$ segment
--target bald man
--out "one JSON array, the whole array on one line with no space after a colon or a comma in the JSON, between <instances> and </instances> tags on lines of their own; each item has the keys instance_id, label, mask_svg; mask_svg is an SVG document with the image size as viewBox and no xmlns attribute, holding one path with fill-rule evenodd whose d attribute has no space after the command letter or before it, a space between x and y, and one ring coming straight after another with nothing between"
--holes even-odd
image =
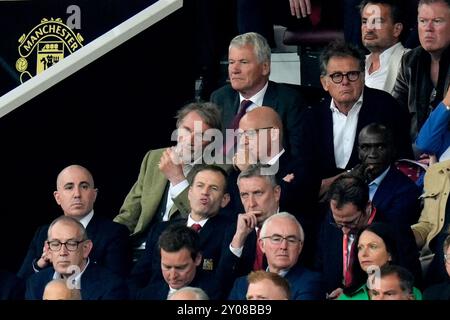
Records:
<instances>
[{"instance_id":1,"label":"bald man","mask_svg":"<svg viewBox=\"0 0 450 320\"><path fill-rule=\"evenodd\" d=\"M314 234L314 227L318 225L315 221L316 217L317 193L320 186L320 181L313 163L305 157L292 157L285 149L283 143L283 124L281 119L273 108L262 106L248 112L240 119L239 126L240 131L237 152L234 158L235 166L238 170L230 175L230 186L235 186L239 172L246 169L251 164L258 163L269 166L265 170L265 174L275 174L277 181L281 187L280 210L292 212L297 217L309 234ZM239 191L236 186L232 192L231 198L235 201L240 199ZM235 204L236 214L245 212L242 205ZM309 247L305 251L309 257Z\"/></svg>"},{"instance_id":2,"label":"bald man","mask_svg":"<svg viewBox=\"0 0 450 320\"><path fill-rule=\"evenodd\" d=\"M76 289L70 289L67 284L66 280L60 279L56 279L49 282L45 287L43 296L43 300L81 300L80 290Z\"/></svg>"},{"instance_id":3,"label":"bald man","mask_svg":"<svg viewBox=\"0 0 450 320\"><path fill-rule=\"evenodd\" d=\"M94 213L94 204L96 200L98 190L95 188L93 176L87 169L79 165L70 165L62 170L57 176L56 189L53 194L56 201L65 215L76 219L86 228L89 238L93 241L94 247L90 255L91 261L100 265L121 276L126 276L130 265L129 240L127 228L117 223L113 222ZM47 238L48 225L44 225L38 229L30 245L26 256L18 273L18 276L24 279L35 273L47 268L50 264L48 257L48 251L44 245Z\"/></svg>"}]
</instances>

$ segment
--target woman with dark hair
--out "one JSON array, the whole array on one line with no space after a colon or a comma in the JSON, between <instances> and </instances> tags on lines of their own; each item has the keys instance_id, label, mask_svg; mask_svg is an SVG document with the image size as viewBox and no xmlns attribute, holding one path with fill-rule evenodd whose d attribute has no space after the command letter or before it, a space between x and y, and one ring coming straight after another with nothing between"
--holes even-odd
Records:
<instances>
[{"instance_id":1,"label":"woman with dark hair","mask_svg":"<svg viewBox=\"0 0 450 320\"><path fill-rule=\"evenodd\" d=\"M389 225L382 223L372 223L361 230L355 240L357 244L352 265L352 284L344 289L343 294L339 296L338 300L369 300L367 281L368 279L368 274L373 275L376 269L381 267L386 264L398 265L412 271L407 262L409 259L403 255L401 250L399 250L394 231ZM414 288L413 292L416 300L422 300L422 295L418 289Z\"/></svg>"}]
</instances>

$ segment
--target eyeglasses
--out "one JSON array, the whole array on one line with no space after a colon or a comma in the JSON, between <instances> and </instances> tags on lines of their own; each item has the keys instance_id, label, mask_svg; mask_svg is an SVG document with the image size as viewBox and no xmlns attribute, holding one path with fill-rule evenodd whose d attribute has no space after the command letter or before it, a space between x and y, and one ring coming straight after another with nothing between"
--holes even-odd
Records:
<instances>
[{"instance_id":1,"label":"eyeglasses","mask_svg":"<svg viewBox=\"0 0 450 320\"><path fill-rule=\"evenodd\" d=\"M361 71L350 71L346 73L336 72L328 75L332 81L333 83L338 84L342 82L344 77L347 77L348 81L353 82L357 81L359 78Z\"/></svg>"},{"instance_id":2,"label":"eyeglasses","mask_svg":"<svg viewBox=\"0 0 450 320\"><path fill-rule=\"evenodd\" d=\"M284 241L282 240L286 240L288 245L294 245L298 243L299 243L303 242L295 236L290 236L284 237L280 235L274 235L270 236L263 237L260 239L269 239L272 244L277 245L281 244Z\"/></svg>"},{"instance_id":3,"label":"eyeglasses","mask_svg":"<svg viewBox=\"0 0 450 320\"><path fill-rule=\"evenodd\" d=\"M74 240L69 240L65 242L62 242L58 240L54 240L50 241L47 241L48 246L51 251L58 251L61 249L62 245L66 245L65 246L68 251L76 251L80 243L84 242L85 240L78 241Z\"/></svg>"},{"instance_id":4,"label":"eyeglasses","mask_svg":"<svg viewBox=\"0 0 450 320\"><path fill-rule=\"evenodd\" d=\"M243 137L244 136L248 138L252 138L256 137L256 136L260 130L271 129L274 127L265 127L263 128L251 129L243 131L239 131L238 134L237 133L239 139Z\"/></svg>"},{"instance_id":5,"label":"eyeglasses","mask_svg":"<svg viewBox=\"0 0 450 320\"><path fill-rule=\"evenodd\" d=\"M340 229L347 228L351 230L354 230L359 227L360 221L363 215L364 214L360 214L359 217L354 220L350 222L341 223L331 222L330 221L330 225L334 226L335 228Z\"/></svg>"}]
</instances>

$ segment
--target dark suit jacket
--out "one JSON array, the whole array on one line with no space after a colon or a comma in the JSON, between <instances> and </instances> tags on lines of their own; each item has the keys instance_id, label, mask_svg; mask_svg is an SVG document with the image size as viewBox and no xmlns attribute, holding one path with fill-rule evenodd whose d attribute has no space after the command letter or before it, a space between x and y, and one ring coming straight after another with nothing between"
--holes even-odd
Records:
<instances>
[{"instance_id":1,"label":"dark suit jacket","mask_svg":"<svg viewBox=\"0 0 450 320\"><path fill-rule=\"evenodd\" d=\"M12 273L4 271L0 271L0 300L23 300L24 296L25 288L23 280L17 277Z\"/></svg>"},{"instance_id":2,"label":"dark suit jacket","mask_svg":"<svg viewBox=\"0 0 450 320\"><path fill-rule=\"evenodd\" d=\"M359 162L358 155L357 141L359 133L365 126L374 122L382 124L388 127L393 131L395 142L395 150L397 150L397 156L403 158L412 158L412 152L411 141L409 137L409 127L410 123L408 114L406 108L401 108L395 99L389 94L380 90L364 87L363 100L362 106L359 113L355 140L352 153L348 163L345 169L351 169ZM323 100L321 104L312 108L313 113L314 131L315 137L311 135L311 139L315 140L317 160L322 178L327 178L335 175L343 171L336 168L333 137L333 125L332 112L330 109L331 96Z\"/></svg>"},{"instance_id":3,"label":"dark suit jacket","mask_svg":"<svg viewBox=\"0 0 450 320\"><path fill-rule=\"evenodd\" d=\"M129 270L131 258L129 240L129 233L126 227L120 224L111 221L101 216L94 214L86 229L88 237L93 241L93 248L90 254L90 259L92 264L97 264L104 267L121 276L126 276ZM33 266L33 261L41 257L44 244L47 239L47 234L49 225L45 225L38 229L30 245L26 256L18 273L18 276L24 279L35 273Z\"/></svg>"},{"instance_id":4,"label":"dark suit jacket","mask_svg":"<svg viewBox=\"0 0 450 320\"><path fill-rule=\"evenodd\" d=\"M343 252L342 248L343 240L343 232L329 223L334 221L330 210L326 215L322 224L316 249L316 253L314 269L322 274L325 286L325 290L329 293L335 289L343 286L342 282L343 278ZM416 286L420 286L422 280L421 273L421 268L419 260L419 253L415 241L414 236L409 226L403 226L399 225L394 227L396 228L395 238L397 246L398 264L406 268L414 275ZM380 222L389 223L382 214L377 212L373 222ZM358 259L354 255L352 259Z\"/></svg>"},{"instance_id":5,"label":"dark suit jacket","mask_svg":"<svg viewBox=\"0 0 450 320\"><path fill-rule=\"evenodd\" d=\"M300 139L301 117L301 113L306 105L303 98L298 91L285 85L269 81L268 87L263 100L263 105L273 108L279 115L282 121L284 128L284 145L288 152L295 156L301 154L302 148ZM225 86L213 92L210 101L218 105L221 111L223 127L223 132L225 135L225 129L229 127L235 115L237 114L239 106L239 93L232 88L230 84Z\"/></svg>"},{"instance_id":6,"label":"dark suit jacket","mask_svg":"<svg viewBox=\"0 0 450 320\"><path fill-rule=\"evenodd\" d=\"M302 266L297 265L286 274L285 279L290 283L291 295L290 300L325 300L325 293L323 290L323 286L320 274L311 271ZM239 278L235 281L234 286L229 296L229 300L246 300L246 295L248 287L247 275Z\"/></svg>"},{"instance_id":7,"label":"dark suit jacket","mask_svg":"<svg viewBox=\"0 0 450 320\"><path fill-rule=\"evenodd\" d=\"M119 300L128 299L128 290L124 281L120 278L108 270L90 262L81 277L81 294L82 300ZM25 298L27 300L42 300L43 294L46 284L52 280L55 272L53 268L46 268L46 269L33 275L27 280Z\"/></svg>"},{"instance_id":8,"label":"dark suit jacket","mask_svg":"<svg viewBox=\"0 0 450 320\"><path fill-rule=\"evenodd\" d=\"M382 214L386 221L393 225L400 224L407 225L409 226L417 222L420 214L419 207L419 197L421 193L420 190L414 182L392 165L376 191L372 201L376 208L378 213Z\"/></svg>"},{"instance_id":9,"label":"dark suit jacket","mask_svg":"<svg viewBox=\"0 0 450 320\"><path fill-rule=\"evenodd\" d=\"M220 214L209 219L205 224L199 233L199 245L202 255L202 261L199 267L207 274L223 273L219 270L221 255L225 245L230 243L231 239L225 237L229 235L228 229L231 223L228 219ZM151 230L146 241L146 248L144 253L133 268L129 278L128 284L131 290L135 290L138 288L142 288L155 279L162 280L160 253L158 246L158 241L159 237L166 227L172 224L182 224L186 225L187 220L177 220L158 223Z\"/></svg>"},{"instance_id":10,"label":"dark suit jacket","mask_svg":"<svg viewBox=\"0 0 450 320\"><path fill-rule=\"evenodd\" d=\"M447 279L447 281L430 287L425 290L423 296L423 300L450 300L450 280Z\"/></svg>"},{"instance_id":11,"label":"dark suit jacket","mask_svg":"<svg viewBox=\"0 0 450 320\"><path fill-rule=\"evenodd\" d=\"M211 300L215 300L223 298L220 288L220 283L214 277L209 274L207 274L197 267L197 272L194 278L190 284L187 285L194 287L202 288ZM167 300L168 295L169 291L169 287L164 279L155 279L145 287L137 291L136 296L136 300Z\"/></svg>"}]
</instances>

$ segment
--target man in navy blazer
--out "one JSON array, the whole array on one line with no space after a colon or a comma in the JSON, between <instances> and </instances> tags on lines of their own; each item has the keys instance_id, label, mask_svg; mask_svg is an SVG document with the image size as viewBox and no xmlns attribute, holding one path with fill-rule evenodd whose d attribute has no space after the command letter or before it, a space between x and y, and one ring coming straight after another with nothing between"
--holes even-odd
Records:
<instances>
[{"instance_id":1,"label":"man in navy blazer","mask_svg":"<svg viewBox=\"0 0 450 320\"><path fill-rule=\"evenodd\" d=\"M158 240L163 231L169 226L176 225L182 225L191 227L195 224L202 226L198 231L199 239L199 247L202 253L202 259L199 267L207 274L219 273L218 269L222 251L225 243L229 243L228 233L227 231L232 222L220 210L229 202L229 195L226 191L227 173L221 168L214 165L207 165L199 168L195 173L190 187L188 193L191 211L187 219L183 219L158 223L152 228L146 241L146 248L144 253L133 268L128 283L131 289L142 288L155 278L163 279L161 272L161 261L159 253L159 249Z\"/></svg>"},{"instance_id":2,"label":"man in navy blazer","mask_svg":"<svg viewBox=\"0 0 450 320\"><path fill-rule=\"evenodd\" d=\"M131 259L130 254L128 230L124 226L94 214L93 206L97 195L97 190L94 186L94 181L90 172L84 167L77 165L71 165L62 170L59 174L57 180L57 189L54 193L55 200L61 207L65 216L73 217L85 226L89 238L93 242L94 247L90 255L91 263L100 265L121 276L125 276L128 273ZM24 279L37 272L51 265L47 256L48 250L44 245L46 240L49 226L44 225L37 230L30 245L26 256L18 273L18 276Z\"/></svg>"},{"instance_id":3,"label":"man in navy blazer","mask_svg":"<svg viewBox=\"0 0 450 320\"><path fill-rule=\"evenodd\" d=\"M202 271L199 267L202 260L202 255L199 246L199 234L192 228L180 224L168 226L159 238L158 243L161 259L160 268L164 279L155 278L145 287L137 290L134 295L137 300L166 300L170 294L184 287L189 286L199 287L205 291L210 299L217 299L221 297L220 282L217 278Z\"/></svg>"},{"instance_id":4,"label":"man in navy blazer","mask_svg":"<svg viewBox=\"0 0 450 320\"><path fill-rule=\"evenodd\" d=\"M277 112L282 120L284 128L284 139L283 143L288 153L297 156L304 152L300 140L300 130L302 126L301 114L306 105L299 92L285 85L269 81L270 69L271 50L265 38L256 33L251 32L236 36L230 43L228 58L229 62L228 69L230 84L223 87L213 92L210 100L219 106L221 111L224 137L227 129L237 129L239 119L236 120L236 115L247 112L264 105L272 108ZM243 102L248 100L252 103L244 107Z\"/></svg>"},{"instance_id":5,"label":"man in navy blazer","mask_svg":"<svg viewBox=\"0 0 450 320\"><path fill-rule=\"evenodd\" d=\"M86 231L82 224L74 218L66 216L61 216L50 223L48 234L48 239L45 244L47 250L47 254L52 263L53 268L48 268L38 273L36 273L27 279L25 298L28 300L41 300L47 283L54 279L62 279L66 280L67 285L80 290L82 299L85 300L103 300L128 299L128 290L124 281L112 272L93 263L88 257L93 245L92 241L88 239Z\"/></svg>"},{"instance_id":6,"label":"man in navy blazer","mask_svg":"<svg viewBox=\"0 0 450 320\"><path fill-rule=\"evenodd\" d=\"M322 178L322 195L339 173L352 168L358 163L358 156L356 138L363 127L374 122L382 124L390 128L393 132L397 156L404 158L412 158L412 148L409 136L409 118L406 108L402 109L391 95L383 91L364 86L365 57L359 49L350 44L337 41L331 43L324 51L321 56L321 82L323 87L330 95L329 99L324 99L321 104L312 109L313 121L317 137L311 139L315 139L317 160Z\"/></svg>"},{"instance_id":7,"label":"man in navy blazer","mask_svg":"<svg viewBox=\"0 0 450 320\"><path fill-rule=\"evenodd\" d=\"M358 174L369 184L369 199L376 208L378 214L383 215L385 221L392 225L396 225L400 224L410 226L417 222L420 214L419 205L420 190L416 184L392 164L394 151L393 137L390 130L386 127L380 124L372 123L362 129L358 137L358 151L361 164L356 167L352 170L352 174Z\"/></svg>"},{"instance_id":8,"label":"man in navy blazer","mask_svg":"<svg viewBox=\"0 0 450 320\"><path fill-rule=\"evenodd\" d=\"M267 259L268 266L267 271L276 273L284 277L289 282L292 300L324 300L325 296L320 275L298 264L298 259L301 252L304 240L304 235L302 227L296 218L292 215L286 212L283 212L270 216L263 224L258 242ZM247 275L237 279L229 296L229 300L245 300L248 287Z\"/></svg>"},{"instance_id":9,"label":"man in navy blazer","mask_svg":"<svg viewBox=\"0 0 450 320\"><path fill-rule=\"evenodd\" d=\"M353 260L358 258L354 255L356 234L361 228L374 222L386 222L385 217L374 208L369 200L369 189L367 184L361 179L355 176L343 175L335 180L331 186L328 196L329 204L329 209L322 223L315 252L314 269L322 274L329 299L335 299L340 295L344 286L350 285L351 280L349 276L351 272L350 265ZM417 283L421 283L421 267L418 259L419 253L415 244L414 237L409 226L396 225L396 240L398 244L398 253L407 259L405 263L414 275ZM345 246L347 250L343 251ZM344 260L346 264L344 269Z\"/></svg>"}]
</instances>

